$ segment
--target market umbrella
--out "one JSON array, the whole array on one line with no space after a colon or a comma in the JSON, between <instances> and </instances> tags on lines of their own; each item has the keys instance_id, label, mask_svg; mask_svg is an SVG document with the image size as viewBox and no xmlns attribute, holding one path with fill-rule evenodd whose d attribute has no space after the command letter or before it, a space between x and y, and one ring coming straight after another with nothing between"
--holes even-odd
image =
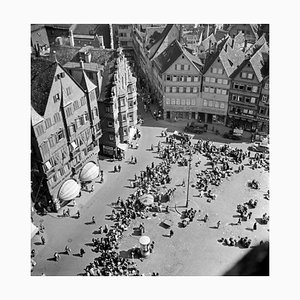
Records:
<instances>
[{"instance_id":1,"label":"market umbrella","mask_svg":"<svg viewBox=\"0 0 300 300\"><path fill-rule=\"evenodd\" d=\"M151 194L145 194L141 196L139 200L140 200L140 202L147 206L152 205L154 202L154 196Z\"/></svg>"}]
</instances>

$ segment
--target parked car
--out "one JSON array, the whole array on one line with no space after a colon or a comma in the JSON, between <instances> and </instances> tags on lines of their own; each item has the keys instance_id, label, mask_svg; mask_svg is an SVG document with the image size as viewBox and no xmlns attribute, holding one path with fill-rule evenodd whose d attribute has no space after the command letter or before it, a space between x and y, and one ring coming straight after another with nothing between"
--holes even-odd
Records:
<instances>
[{"instance_id":1,"label":"parked car","mask_svg":"<svg viewBox=\"0 0 300 300\"><path fill-rule=\"evenodd\" d=\"M207 132L207 126L208 128L207 124L205 124L194 122L190 122L192 123L188 123L184 130L184 131L189 132L200 134L204 132Z\"/></svg>"},{"instance_id":2,"label":"parked car","mask_svg":"<svg viewBox=\"0 0 300 300\"><path fill-rule=\"evenodd\" d=\"M269 154L269 145L265 143L257 142L255 143L253 143L250 147L249 145L248 150L257 152Z\"/></svg>"},{"instance_id":3,"label":"parked car","mask_svg":"<svg viewBox=\"0 0 300 300\"><path fill-rule=\"evenodd\" d=\"M241 129L236 128L234 129L232 131L232 129L228 132L223 134L223 137L226 138L236 140L240 140L243 136L243 130Z\"/></svg>"}]
</instances>

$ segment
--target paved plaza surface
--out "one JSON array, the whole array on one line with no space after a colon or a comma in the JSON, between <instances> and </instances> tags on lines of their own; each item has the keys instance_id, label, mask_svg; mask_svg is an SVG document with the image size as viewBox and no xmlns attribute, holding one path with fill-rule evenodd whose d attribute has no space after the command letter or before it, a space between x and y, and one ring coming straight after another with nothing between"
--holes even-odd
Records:
<instances>
[{"instance_id":1,"label":"paved plaza surface","mask_svg":"<svg viewBox=\"0 0 300 300\"><path fill-rule=\"evenodd\" d=\"M132 220L130 227L124 233L120 245L119 251L121 256L129 258L128 250L139 245L139 235L135 235L134 227L138 227L142 221L145 225L145 232L155 243L154 252L145 260L134 259L141 273L149 275L153 272L158 272L161 276L196 275L221 275L229 269L252 248L227 247L216 241L222 237L249 237L252 241L251 246L257 245L262 240L266 242L269 238L269 225L258 225L257 230L252 232L253 223L265 213L269 214L269 201L263 198L269 187L269 173L262 168L251 170L248 165L239 173L235 173L230 177L224 179L220 186L212 186L212 192L217 195L217 199L209 203L206 197L200 198L199 193L193 186L196 181L196 174L202 169L206 169L206 158L199 154L193 156L192 162L188 208L192 207L197 210L196 218L186 228L180 228L177 224L181 221L180 214L186 202L187 188L181 185L183 178L187 183L188 167L172 166L170 175L172 179L170 184L159 188L163 191L171 187L176 187L175 196L168 204L170 208L169 213L163 211L155 216L150 212L148 220L139 218ZM135 174L139 175L152 161L156 165L162 161L156 152L149 149L151 144L156 146L159 141L164 142L165 138L160 136L162 130L167 129L170 134L175 130L183 130L187 121L171 122L163 120L155 121L149 113L141 112L145 123L139 127L142 135L138 141L139 149L127 149L125 160L113 162L105 157L101 162L101 167L104 171L104 183L95 183L95 189L93 193L83 192L81 197L76 199L75 207L70 206L71 217L62 217L60 213L51 213L42 217L34 214L34 222L37 226L41 222L45 227L46 245L40 245L40 236L36 235L31 242L36 252L35 260L37 263L30 274L38 276L43 273L48 276L55 275L63 275L70 276L84 274L84 268L101 254L90 251L93 248L88 245L92 239L101 236L94 232L101 225L113 225L112 221L106 219L113 209L112 204L120 195L124 200L135 190L129 185ZM209 125L209 132L194 136L192 142L196 142L198 138L209 139L217 146L223 143L230 143L230 147L236 147L246 150L250 142L250 134L245 133L246 138L239 142L233 142L211 132ZM252 218L240 225L236 225L238 218L236 208L238 204L242 204L252 198L258 200L258 204L252 211ZM161 222L167 218L172 221L173 237L169 238L169 230L162 226ZM259 180L260 186L258 190L249 189L247 182L253 179ZM52 260L54 252L61 252L61 259L57 262ZM120 173L113 173L113 167L120 164L122 168ZM66 244L71 248L71 255L63 254ZM137 164L129 164L131 155L137 157ZM79 208L81 215L79 219L71 218ZM86 253L82 258L78 254L80 248L84 248ZM221 133L230 129L215 125ZM210 216L206 224L202 220L206 213ZM89 224L93 215L97 224ZM196 167L194 162L201 160L200 166ZM215 227L218 221L221 222L219 229ZM233 165L235 171L238 165Z\"/></svg>"}]
</instances>

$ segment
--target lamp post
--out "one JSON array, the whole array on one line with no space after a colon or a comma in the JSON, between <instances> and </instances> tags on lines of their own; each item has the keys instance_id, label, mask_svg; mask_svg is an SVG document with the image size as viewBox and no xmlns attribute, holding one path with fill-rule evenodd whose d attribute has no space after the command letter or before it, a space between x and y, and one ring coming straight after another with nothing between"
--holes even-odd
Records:
<instances>
[{"instance_id":1,"label":"lamp post","mask_svg":"<svg viewBox=\"0 0 300 300\"><path fill-rule=\"evenodd\" d=\"M188 208L189 196L189 192L190 178L191 164L192 158L192 154L190 154L190 156L188 160L189 161L188 172L188 176L187 189L187 193L186 204L186 208Z\"/></svg>"}]
</instances>

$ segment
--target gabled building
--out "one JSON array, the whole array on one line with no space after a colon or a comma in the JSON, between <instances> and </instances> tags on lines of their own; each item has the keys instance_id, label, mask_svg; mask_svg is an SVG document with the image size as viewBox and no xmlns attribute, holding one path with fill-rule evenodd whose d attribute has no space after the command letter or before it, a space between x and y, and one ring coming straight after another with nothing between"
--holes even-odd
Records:
<instances>
[{"instance_id":1,"label":"gabled building","mask_svg":"<svg viewBox=\"0 0 300 300\"><path fill-rule=\"evenodd\" d=\"M259 132L262 132L269 133L269 76L267 76L263 79L262 84L261 93L258 104L257 123L257 128Z\"/></svg>"},{"instance_id":2,"label":"gabled building","mask_svg":"<svg viewBox=\"0 0 300 300\"><path fill-rule=\"evenodd\" d=\"M259 37L258 32L259 28L258 24L231 24L228 29L228 31L229 35L233 38L240 32L242 32L244 35L246 41L247 39L247 42L254 44L257 40Z\"/></svg>"},{"instance_id":3,"label":"gabled building","mask_svg":"<svg viewBox=\"0 0 300 300\"><path fill-rule=\"evenodd\" d=\"M203 105L201 109L201 113L199 115L202 121L210 123L213 122L217 122L225 124L226 122L228 106L228 101L230 85L230 77L236 69L245 59L245 55L241 48L241 39L237 36L235 40L228 37L217 46L217 50L210 55L206 60L203 72L203 78L202 91Z\"/></svg>"},{"instance_id":4,"label":"gabled building","mask_svg":"<svg viewBox=\"0 0 300 300\"><path fill-rule=\"evenodd\" d=\"M235 70L231 76L231 84L229 96L228 119L230 125L241 127L245 130L254 131L257 129L257 125L258 103L260 98L263 80L269 73L268 68L269 60L268 47L266 43L257 49L252 56L245 59L241 65Z\"/></svg>"},{"instance_id":5,"label":"gabled building","mask_svg":"<svg viewBox=\"0 0 300 300\"><path fill-rule=\"evenodd\" d=\"M43 207L49 210L57 210L68 201L78 196L80 189L80 182L92 181L99 173L98 153L100 149L94 139L93 133L101 132L99 114L97 106L95 87L83 73L83 80L87 88L85 92L58 62L45 59L32 58L31 66L31 147L32 153L31 157L32 175L32 198L37 208Z\"/></svg>"},{"instance_id":6,"label":"gabled building","mask_svg":"<svg viewBox=\"0 0 300 300\"><path fill-rule=\"evenodd\" d=\"M177 119L181 118L186 119L197 119L199 110L202 105L202 100L200 96L201 90L202 70L203 66L201 61L198 57L194 56L187 50L175 39L164 51L153 60L153 70L156 81L155 83L158 88L159 94L159 100L162 105L164 118L169 119Z\"/></svg>"},{"instance_id":7,"label":"gabled building","mask_svg":"<svg viewBox=\"0 0 300 300\"><path fill-rule=\"evenodd\" d=\"M39 56L49 55L50 51L50 46L48 38L46 29L44 25L32 24L31 27L31 52Z\"/></svg>"}]
</instances>

